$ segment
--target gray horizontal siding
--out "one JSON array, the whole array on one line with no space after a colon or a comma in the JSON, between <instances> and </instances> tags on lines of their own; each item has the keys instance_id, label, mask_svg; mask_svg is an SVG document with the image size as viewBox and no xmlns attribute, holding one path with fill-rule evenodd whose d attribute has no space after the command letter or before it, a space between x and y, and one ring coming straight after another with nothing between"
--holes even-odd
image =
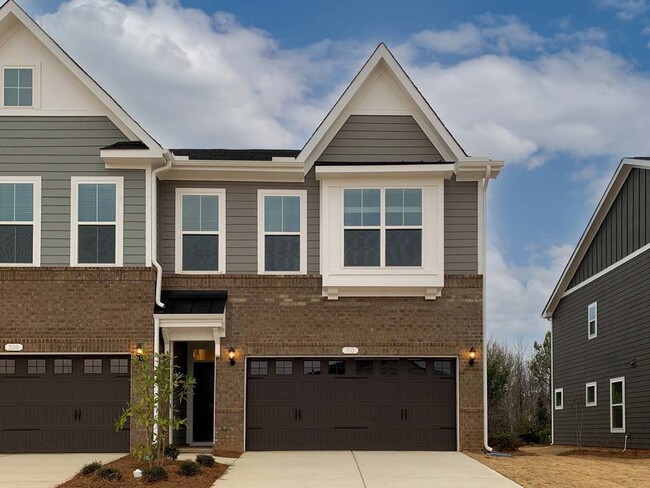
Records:
<instances>
[{"instance_id":1,"label":"gray horizontal siding","mask_svg":"<svg viewBox=\"0 0 650 488\"><path fill-rule=\"evenodd\" d=\"M454 180L446 180L444 190L444 227L445 231L444 244L445 274L476 274L478 270L478 186L477 182L458 182Z\"/></svg>"},{"instance_id":2,"label":"gray horizontal siding","mask_svg":"<svg viewBox=\"0 0 650 488\"><path fill-rule=\"evenodd\" d=\"M312 170L306 177L305 183L225 182L177 181L163 181L159 183L159 254L164 271L172 274L175 269L175 196L176 188L224 188L226 193L226 273L243 274L257 274L257 189L307 189L307 269L309 274L320 274L319 245L319 218L320 206L319 185Z\"/></svg>"},{"instance_id":3,"label":"gray horizontal siding","mask_svg":"<svg viewBox=\"0 0 650 488\"><path fill-rule=\"evenodd\" d=\"M613 270L562 299L553 315L554 388L564 388L564 409L555 413L555 441L559 444L575 444L578 420L582 414L582 437L584 445L622 447L625 434L610 434L609 380L621 376L626 377L626 426L629 433L628 447L650 448L650 346L650 250ZM587 306L595 300L598 304L598 336L590 341L587 337ZM598 381L597 394L598 406L585 408L585 383ZM636 359L636 368L630 365Z\"/></svg>"},{"instance_id":4,"label":"gray horizontal siding","mask_svg":"<svg viewBox=\"0 0 650 488\"><path fill-rule=\"evenodd\" d=\"M5 117L0 119L0 175L23 176L42 176L42 206L41 262L43 266L67 266L70 262L70 201L72 176L124 176L124 266L142 266L145 262L145 174L143 170L107 170L99 156L100 148L128 138L106 117Z\"/></svg>"},{"instance_id":5,"label":"gray horizontal siding","mask_svg":"<svg viewBox=\"0 0 650 488\"><path fill-rule=\"evenodd\" d=\"M650 174L648 170L633 168L593 240L570 283L569 288L573 287L627 256L650 242Z\"/></svg>"},{"instance_id":6,"label":"gray horizontal siding","mask_svg":"<svg viewBox=\"0 0 650 488\"><path fill-rule=\"evenodd\" d=\"M440 154L417 123L411 116L359 115L351 115L318 159L322 162L437 162L443 160Z\"/></svg>"}]
</instances>

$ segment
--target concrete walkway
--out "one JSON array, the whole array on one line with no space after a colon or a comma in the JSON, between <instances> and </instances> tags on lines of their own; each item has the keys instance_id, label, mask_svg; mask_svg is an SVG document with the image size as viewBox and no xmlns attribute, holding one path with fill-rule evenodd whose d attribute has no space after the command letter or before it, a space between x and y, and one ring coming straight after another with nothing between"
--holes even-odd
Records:
<instances>
[{"instance_id":1,"label":"concrete walkway","mask_svg":"<svg viewBox=\"0 0 650 488\"><path fill-rule=\"evenodd\" d=\"M215 488L394 488L420 488L429 486L439 488L455 487L482 488L512 488L520 486L460 452L385 452L363 451L291 451L286 452L246 452L232 465L224 476L214 484Z\"/></svg>"},{"instance_id":2,"label":"concrete walkway","mask_svg":"<svg viewBox=\"0 0 650 488\"><path fill-rule=\"evenodd\" d=\"M73 477L84 464L94 461L99 461L107 463L126 455L124 454L91 454L85 453L81 454L16 454L0 455L0 488L53 488Z\"/></svg>"}]
</instances>

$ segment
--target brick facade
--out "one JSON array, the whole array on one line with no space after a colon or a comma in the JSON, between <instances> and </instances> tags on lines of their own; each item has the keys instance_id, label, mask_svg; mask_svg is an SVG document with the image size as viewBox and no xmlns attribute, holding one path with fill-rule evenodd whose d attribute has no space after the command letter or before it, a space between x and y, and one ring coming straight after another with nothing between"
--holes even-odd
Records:
<instances>
[{"instance_id":1,"label":"brick facade","mask_svg":"<svg viewBox=\"0 0 650 488\"><path fill-rule=\"evenodd\" d=\"M145 348L151 349L153 342L153 308L155 288L155 273L149 268L9 268L0 269L0 295L2 299L0 310L0 346L9 343L22 343L26 353L39 352L45 353L62 352L74 353L95 352L131 352L137 343L142 343Z\"/></svg>"},{"instance_id":2,"label":"brick facade","mask_svg":"<svg viewBox=\"0 0 650 488\"><path fill-rule=\"evenodd\" d=\"M266 277L244 275L215 277L185 276L176 275L164 277L163 287L168 290L227 290L229 295L226 310L226 337L221 340L221 351L216 364L215 450L244 450L244 380L246 356L277 355L340 355L343 346L357 346L361 355L422 356L451 355L460 357L459 386L460 412L460 447L464 450L480 450L483 442L482 327L482 276L446 276L442 296L432 302L420 298L347 298L331 301L321 296L321 278L316 276ZM229 366L226 352L231 346L237 349L237 364ZM474 345L479 357L473 367L468 365L468 351Z\"/></svg>"}]
</instances>

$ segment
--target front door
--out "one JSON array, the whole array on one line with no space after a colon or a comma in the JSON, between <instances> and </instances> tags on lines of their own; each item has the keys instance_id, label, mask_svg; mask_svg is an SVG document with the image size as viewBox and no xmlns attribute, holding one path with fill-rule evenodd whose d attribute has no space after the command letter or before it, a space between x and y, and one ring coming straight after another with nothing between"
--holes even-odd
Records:
<instances>
[{"instance_id":1,"label":"front door","mask_svg":"<svg viewBox=\"0 0 650 488\"><path fill-rule=\"evenodd\" d=\"M213 420L214 410L214 372L215 362L195 362L193 374L196 380L196 384L194 392L193 412L193 443L213 443L213 428L214 424Z\"/></svg>"}]
</instances>

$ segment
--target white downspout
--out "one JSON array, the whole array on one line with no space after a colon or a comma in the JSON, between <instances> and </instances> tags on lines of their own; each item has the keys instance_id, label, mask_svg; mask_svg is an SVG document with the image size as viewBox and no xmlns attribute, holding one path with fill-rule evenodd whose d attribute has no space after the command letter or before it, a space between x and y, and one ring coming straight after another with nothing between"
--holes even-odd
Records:
<instances>
[{"instance_id":1,"label":"white downspout","mask_svg":"<svg viewBox=\"0 0 650 488\"><path fill-rule=\"evenodd\" d=\"M483 240L482 251L483 265L483 285L482 289L483 299L483 393L484 415L483 424L484 422L484 447L487 452L492 452L493 450L488 443L488 405L487 382L487 357L486 348L487 336L486 315L487 311L486 300L486 281L487 259L487 254L486 250L487 246L486 221L487 212L486 205L487 198L486 197L489 181L491 174L491 165L487 165L483 185L482 197L483 199L483 211L482 226Z\"/></svg>"},{"instance_id":2,"label":"white downspout","mask_svg":"<svg viewBox=\"0 0 650 488\"><path fill-rule=\"evenodd\" d=\"M152 201L150 206L152 210L151 221L152 235L150 240L152 248L151 250L152 264L156 269L155 303L160 307L164 309L164 305L161 301L162 268L157 259L157 177L158 175L171 169L173 157L169 151L164 151L163 156L165 161L165 165L152 171L151 194ZM155 337L154 343L157 344L159 338Z\"/></svg>"}]
</instances>

